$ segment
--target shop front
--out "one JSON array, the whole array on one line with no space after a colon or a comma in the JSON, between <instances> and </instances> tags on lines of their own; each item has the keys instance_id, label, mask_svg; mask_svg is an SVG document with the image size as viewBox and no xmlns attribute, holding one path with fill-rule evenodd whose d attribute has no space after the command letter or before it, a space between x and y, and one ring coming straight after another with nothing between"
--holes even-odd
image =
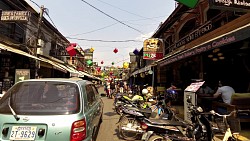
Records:
<instances>
[{"instance_id":1,"label":"shop front","mask_svg":"<svg viewBox=\"0 0 250 141\"><path fill-rule=\"evenodd\" d=\"M245 25L228 31L227 32L228 28L221 28L216 31L216 30L209 33L200 39L199 38L200 45L195 41L197 45L177 53L158 62L157 61L159 73L158 74L158 82L164 85L168 85L173 82L178 83L178 85L184 89L189 85L196 80L205 80L212 88L216 89L218 85L218 81L221 80L228 81L235 90L237 92L249 92L250 82L249 78L250 72L250 49L249 45L250 39L250 25L249 23ZM215 38L207 38L215 36L212 34L217 34ZM190 46L191 43L185 46Z\"/></svg>"}]
</instances>

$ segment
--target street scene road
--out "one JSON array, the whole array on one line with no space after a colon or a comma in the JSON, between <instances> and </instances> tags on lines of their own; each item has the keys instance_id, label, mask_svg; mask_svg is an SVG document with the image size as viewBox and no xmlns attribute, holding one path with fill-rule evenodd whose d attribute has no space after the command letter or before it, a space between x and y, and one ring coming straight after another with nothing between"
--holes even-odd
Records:
<instances>
[{"instance_id":1,"label":"street scene road","mask_svg":"<svg viewBox=\"0 0 250 141\"><path fill-rule=\"evenodd\" d=\"M97 137L97 141L117 141L122 140L119 136L117 128L117 124L116 124L119 119L119 115L113 110L113 100L115 99L108 99L107 97L103 97L104 106L103 121L100 127L99 132ZM99 90L99 94L104 93L103 87L100 87Z\"/></svg>"}]
</instances>

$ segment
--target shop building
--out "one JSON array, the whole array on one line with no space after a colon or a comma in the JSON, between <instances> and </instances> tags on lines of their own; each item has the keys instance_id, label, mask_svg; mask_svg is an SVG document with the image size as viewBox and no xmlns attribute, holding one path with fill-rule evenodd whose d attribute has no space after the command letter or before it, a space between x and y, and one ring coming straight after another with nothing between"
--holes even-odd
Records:
<instances>
[{"instance_id":1,"label":"shop building","mask_svg":"<svg viewBox=\"0 0 250 141\"><path fill-rule=\"evenodd\" d=\"M70 77L71 74L86 75L92 78L92 76L83 71L78 71L77 68L83 68L84 66L76 61L73 63L69 63L70 55L68 51L66 50L70 43L49 21L44 18L43 14L37 13L28 3L23 0L0 0L1 17L0 26L0 72L0 93L7 90L15 83L19 81L31 78L35 78L36 76L43 77ZM80 49L74 48L74 50L79 57L84 55ZM41 7L41 11L46 10Z\"/></svg>"},{"instance_id":2,"label":"shop building","mask_svg":"<svg viewBox=\"0 0 250 141\"><path fill-rule=\"evenodd\" d=\"M192 9L180 4L176 8L173 12L153 35L152 38L158 38L163 39L165 44L164 53L164 57L152 63L147 63L146 67L156 64L158 68L154 69L155 78L154 82L155 86L169 87L171 83L174 83L183 90L192 82L198 79L206 81L212 88L216 89L219 80L230 81L230 85L234 88L236 92L250 92L250 70L249 72L250 64L250 21L249 4L231 4L229 7L222 3L215 3L218 1L208 0L200 0L197 6ZM140 68L145 70L145 68Z\"/></svg>"}]
</instances>

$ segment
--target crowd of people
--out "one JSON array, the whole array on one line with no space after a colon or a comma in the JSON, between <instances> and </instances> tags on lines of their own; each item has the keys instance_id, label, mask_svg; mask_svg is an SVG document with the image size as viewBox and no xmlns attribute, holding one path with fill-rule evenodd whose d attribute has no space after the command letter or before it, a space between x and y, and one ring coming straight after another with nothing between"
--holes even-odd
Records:
<instances>
[{"instance_id":1,"label":"crowd of people","mask_svg":"<svg viewBox=\"0 0 250 141\"><path fill-rule=\"evenodd\" d=\"M125 82L127 81L120 80L116 81L113 79L109 80L111 81L105 81L104 86L104 91L106 92L107 96L107 97L112 98L112 95L115 93L119 93L117 92L123 93L127 93L130 89L127 83Z\"/></svg>"}]
</instances>

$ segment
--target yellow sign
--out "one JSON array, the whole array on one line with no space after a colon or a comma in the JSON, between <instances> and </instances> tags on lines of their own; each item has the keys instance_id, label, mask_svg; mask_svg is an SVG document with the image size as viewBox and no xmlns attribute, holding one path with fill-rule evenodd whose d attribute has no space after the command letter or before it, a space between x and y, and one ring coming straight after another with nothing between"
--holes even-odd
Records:
<instances>
[{"instance_id":1,"label":"yellow sign","mask_svg":"<svg viewBox=\"0 0 250 141\"><path fill-rule=\"evenodd\" d=\"M144 41L143 50L143 59L147 59L154 60L163 58L163 54L164 44L162 39L155 38L152 38L148 39Z\"/></svg>"}]
</instances>

